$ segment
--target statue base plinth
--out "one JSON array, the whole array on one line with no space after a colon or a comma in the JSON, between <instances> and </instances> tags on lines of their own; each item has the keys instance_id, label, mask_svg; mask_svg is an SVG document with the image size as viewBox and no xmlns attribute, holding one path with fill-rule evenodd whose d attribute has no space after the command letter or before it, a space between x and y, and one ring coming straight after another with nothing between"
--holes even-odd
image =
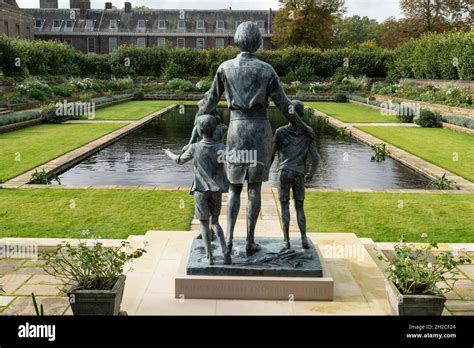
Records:
<instances>
[{"instance_id":1,"label":"statue base plinth","mask_svg":"<svg viewBox=\"0 0 474 348\"><path fill-rule=\"evenodd\" d=\"M203 241L195 239L192 244L191 251L184 259L175 280L175 298L270 300L333 300L334 282L323 262L320 252L310 240L310 249L306 250L301 249L301 240L295 238L291 239L293 250L280 253L282 238L266 238L257 238L256 242L263 248L249 259L245 255L245 238L235 238L231 265L224 265L221 251L217 241L212 242L215 265L211 266L204 260L205 252Z\"/></svg>"}]
</instances>

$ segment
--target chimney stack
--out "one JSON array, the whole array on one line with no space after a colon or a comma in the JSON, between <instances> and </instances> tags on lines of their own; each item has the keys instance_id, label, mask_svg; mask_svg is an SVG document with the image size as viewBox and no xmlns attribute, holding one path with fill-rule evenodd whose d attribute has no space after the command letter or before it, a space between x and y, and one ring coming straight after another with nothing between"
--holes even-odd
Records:
<instances>
[{"instance_id":1,"label":"chimney stack","mask_svg":"<svg viewBox=\"0 0 474 348\"><path fill-rule=\"evenodd\" d=\"M57 9L58 7L58 0L40 0L40 8L46 9L48 8L53 9Z\"/></svg>"},{"instance_id":2,"label":"chimney stack","mask_svg":"<svg viewBox=\"0 0 474 348\"><path fill-rule=\"evenodd\" d=\"M106 2L105 5L105 9L112 9L112 3L110 2Z\"/></svg>"},{"instance_id":3,"label":"chimney stack","mask_svg":"<svg viewBox=\"0 0 474 348\"><path fill-rule=\"evenodd\" d=\"M125 11L126 13L130 13L132 10L132 4L129 2L125 2Z\"/></svg>"}]
</instances>

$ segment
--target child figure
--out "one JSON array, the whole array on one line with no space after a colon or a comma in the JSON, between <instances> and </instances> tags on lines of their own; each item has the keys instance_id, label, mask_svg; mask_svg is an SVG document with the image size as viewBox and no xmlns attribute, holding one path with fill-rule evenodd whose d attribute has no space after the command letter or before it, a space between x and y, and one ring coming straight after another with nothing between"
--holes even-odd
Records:
<instances>
[{"instance_id":1,"label":"child figure","mask_svg":"<svg viewBox=\"0 0 474 348\"><path fill-rule=\"evenodd\" d=\"M221 209L222 199L222 193L228 191L229 185L225 170L225 163L220 163L219 159L226 151L226 146L213 140L213 136L217 126L217 122L215 117L210 115L201 115L197 122L199 133L202 137L201 141L189 145L186 151L179 156L174 154L168 149L164 151L170 158L179 164L183 164L194 158L194 179L191 192L194 196L196 218L200 220L201 227L200 231L205 246L207 259L210 265L214 264L211 245L211 231L217 235L223 252L225 264L231 264L231 259L230 252L226 245L223 231L219 223L219 217Z\"/></svg>"},{"instance_id":2,"label":"child figure","mask_svg":"<svg viewBox=\"0 0 474 348\"><path fill-rule=\"evenodd\" d=\"M220 144L227 133L228 127L222 122L220 117L217 112L217 111L210 116L215 117L217 126L213 133L212 140ZM198 125L199 121L202 116L197 115L195 119L195 125L193 129L191 137L188 144L182 148L183 154L192 144L197 142L203 138ZM213 242L216 238L214 231L211 231L211 239ZM197 237L199 239L203 239L200 232ZM203 116L209 116L208 114Z\"/></svg>"},{"instance_id":3,"label":"child figure","mask_svg":"<svg viewBox=\"0 0 474 348\"><path fill-rule=\"evenodd\" d=\"M311 137L306 133L299 131L295 124L290 123L286 126L278 128L274 136L274 140L272 156L272 163L277 155L278 161L278 189L282 215L282 221L284 237L283 250L291 248L289 235L290 215L289 209L290 189L292 190L297 216L297 220L301 235L303 249L308 249L309 246L306 234L306 220L304 210L305 186L305 182L310 182L316 170L319 157L315 143ZM293 100L292 103L294 110L302 119L304 112L304 104L298 100ZM309 173L305 175L305 169L306 159L310 154L311 160L311 167Z\"/></svg>"},{"instance_id":4,"label":"child figure","mask_svg":"<svg viewBox=\"0 0 474 348\"><path fill-rule=\"evenodd\" d=\"M227 133L228 128L222 121L220 117L216 111L212 116L216 119L217 125L212 138L216 142L222 142L224 137ZM198 123L201 116L196 116L195 121L195 125L193 129L191 137L188 144L182 148L184 153L187 150L191 144L196 143L202 136L199 131Z\"/></svg>"}]
</instances>

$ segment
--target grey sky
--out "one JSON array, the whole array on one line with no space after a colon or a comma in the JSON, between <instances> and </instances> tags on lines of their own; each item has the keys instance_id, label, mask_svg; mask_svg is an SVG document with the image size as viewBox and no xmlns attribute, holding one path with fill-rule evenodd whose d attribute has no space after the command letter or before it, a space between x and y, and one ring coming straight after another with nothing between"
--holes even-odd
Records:
<instances>
[{"instance_id":1,"label":"grey sky","mask_svg":"<svg viewBox=\"0 0 474 348\"><path fill-rule=\"evenodd\" d=\"M198 1L194 0L128 0L135 5L145 5L152 8L191 9L218 9L231 7L237 9L267 9L269 8L278 9L279 5L278 0L202 0ZM382 21L391 16L400 17L399 0L346 0L347 14L349 16L355 15L366 16ZM30 8L39 7L39 0L16 0L20 7ZM92 8L103 8L104 4L107 0L92 0ZM121 9L125 0L108 0ZM66 9L69 5L69 0L59 0L59 6Z\"/></svg>"}]
</instances>

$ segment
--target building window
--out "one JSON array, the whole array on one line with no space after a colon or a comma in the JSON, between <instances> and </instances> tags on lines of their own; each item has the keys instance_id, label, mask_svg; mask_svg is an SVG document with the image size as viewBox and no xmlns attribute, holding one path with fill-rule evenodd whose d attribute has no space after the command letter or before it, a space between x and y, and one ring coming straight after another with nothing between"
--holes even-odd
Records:
<instances>
[{"instance_id":1,"label":"building window","mask_svg":"<svg viewBox=\"0 0 474 348\"><path fill-rule=\"evenodd\" d=\"M117 47L117 38L114 37L110 37L109 40L109 53L113 52Z\"/></svg>"},{"instance_id":2,"label":"building window","mask_svg":"<svg viewBox=\"0 0 474 348\"><path fill-rule=\"evenodd\" d=\"M177 48L185 48L185 38L177 38Z\"/></svg>"},{"instance_id":3,"label":"building window","mask_svg":"<svg viewBox=\"0 0 474 348\"><path fill-rule=\"evenodd\" d=\"M109 27L109 29L115 30L118 29L118 21L116 20L110 20Z\"/></svg>"},{"instance_id":4,"label":"building window","mask_svg":"<svg viewBox=\"0 0 474 348\"><path fill-rule=\"evenodd\" d=\"M243 23L243 21L239 20L240 21L236 21L235 24L235 29L237 29L239 25Z\"/></svg>"},{"instance_id":5,"label":"building window","mask_svg":"<svg viewBox=\"0 0 474 348\"><path fill-rule=\"evenodd\" d=\"M19 38L21 37L20 25L18 24L16 24L16 37Z\"/></svg>"},{"instance_id":6,"label":"building window","mask_svg":"<svg viewBox=\"0 0 474 348\"><path fill-rule=\"evenodd\" d=\"M262 20L258 20L256 23L258 27L260 30L264 30L265 28L265 21Z\"/></svg>"},{"instance_id":7,"label":"building window","mask_svg":"<svg viewBox=\"0 0 474 348\"><path fill-rule=\"evenodd\" d=\"M178 20L177 24L177 28L180 30L185 30L186 28L186 24L185 20Z\"/></svg>"},{"instance_id":8,"label":"building window","mask_svg":"<svg viewBox=\"0 0 474 348\"><path fill-rule=\"evenodd\" d=\"M137 28L140 30L144 30L146 28L146 24L145 20L141 19L139 20L138 21Z\"/></svg>"},{"instance_id":9,"label":"building window","mask_svg":"<svg viewBox=\"0 0 474 348\"><path fill-rule=\"evenodd\" d=\"M166 20L159 20L159 23L158 28L161 29L166 29Z\"/></svg>"},{"instance_id":10,"label":"building window","mask_svg":"<svg viewBox=\"0 0 474 348\"><path fill-rule=\"evenodd\" d=\"M197 38L196 41L196 48L202 50L205 48L204 43L204 38Z\"/></svg>"},{"instance_id":11,"label":"building window","mask_svg":"<svg viewBox=\"0 0 474 348\"><path fill-rule=\"evenodd\" d=\"M216 38L216 48L224 48L225 44L224 38Z\"/></svg>"},{"instance_id":12,"label":"building window","mask_svg":"<svg viewBox=\"0 0 474 348\"><path fill-rule=\"evenodd\" d=\"M66 44L71 47L72 47L72 39L65 39L64 42Z\"/></svg>"},{"instance_id":13,"label":"building window","mask_svg":"<svg viewBox=\"0 0 474 348\"><path fill-rule=\"evenodd\" d=\"M71 20L66 20L65 29L67 31L71 31L73 30L74 22Z\"/></svg>"},{"instance_id":14,"label":"building window","mask_svg":"<svg viewBox=\"0 0 474 348\"><path fill-rule=\"evenodd\" d=\"M53 21L53 25L52 29L55 30L59 30L61 26L62 22L61 20L55 20Z\"/></svg>"},{"instance_id":15,"label":"building window","mask_svg":"<svg viewBox=\"0 0 474 348\"><path fill-rule=\"evenodd\" d=\"M40 19L36 19L35 22L35 28L41 28L42 26L42 20Z\"/></svg>"},{"instance_id":16,"label":"building window","mask_svg":"<svg viewBox=\"0 0 474 348\"><path fill-rule=\"evenodd\" d=\"M85 29L88 30L93 30L94 26L94 21L92 20L86 20Z\"/></svg>"},{"instance_id":17,"label":"building window","mask_svg":"<svg viewBox=\"0 0 474 348\"><path fill-rule=\"evenodd\" d=\"M4 23L5 32L8 37L9 35L9 24L6 20Z\"/></svg>"},{"instance_id":18,"label":"building window","mask_svg":"<svg viewBox=\"0 0 474 348\"><path fill-rule=\"evenodd\" d=\"M164 38L158 38L157 41L157 46L160 48L164 48L166 45L166 39Z\"/></svg>"},{"instance_id":19,"label":"building window","mask_svg":"<svg viewBox=\"0 0 474 348\"><path fill-rule=\"evenodd\" d=\"M93 37L89 37L87 40L88 53L95 53L96 51L95 38Z\"/></svg>"},{"instance_id":20,"label":"building window","mask_svg":"<svg viewBox=\"0 0 474 348\"><path fill-rule=\"evenodd\" d=\"M201 30L205 29L205 24L204 20L197 20L196 25L196 29Z\"/></svg>"},{"instance_id":21,"label":"building window","mask_svg":"<svg viewBox=\"0 0 474 348\"><path fill-rule=\"evenodd\" d=\"M137 38L137 46L141 48L145 48L146 46L146 39L144 38Z\"/></svg>"},{"instance_id":22,"label":"building window","mask_svg":"<svg viewBox=\"0 0 474 348\"><path fill-rule=\"evenodd\" d=\"M224 30L225 28L225 24L223 20L217 20L216 23L216 29L220 30Z\"/></svg>"}]
</instances>

